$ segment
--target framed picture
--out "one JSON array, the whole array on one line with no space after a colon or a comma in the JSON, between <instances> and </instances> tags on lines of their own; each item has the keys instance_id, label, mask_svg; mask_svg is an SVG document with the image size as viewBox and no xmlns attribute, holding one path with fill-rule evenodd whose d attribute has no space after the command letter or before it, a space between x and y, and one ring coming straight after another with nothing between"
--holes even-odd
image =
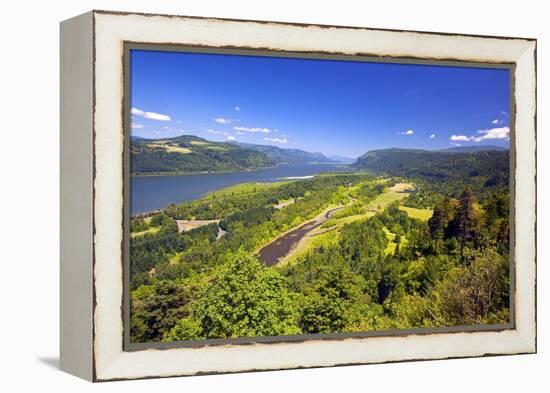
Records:
<instances>
[{"instance_id":1,"label":"framed picture","mask_svg":"<svg viewBox=\"0 0 550 393\"><path fill-rule=\"evenodd\" d=\"M451 34L94 11L61 23L61 368L91 381L175 376L528 353L536 352L536 43L534 39Z\"/></svg>"}]
</instances>

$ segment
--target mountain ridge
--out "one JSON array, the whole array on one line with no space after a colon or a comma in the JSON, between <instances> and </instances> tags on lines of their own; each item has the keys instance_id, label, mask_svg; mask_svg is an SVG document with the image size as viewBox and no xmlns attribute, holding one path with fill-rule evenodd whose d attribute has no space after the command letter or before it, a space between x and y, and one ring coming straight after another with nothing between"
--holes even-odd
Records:
<instances>
[{"instance_id":1,"label":"mountain ridge","mask_svg":"<svg viewBox=\"0 0 550 393\"><path fill-rule=\"evenodd\" d=\"M258 169L272 166L283 163L292 164L330 162L337 162L320 153L312 153L299 149L285 148L269 145L261 145L237 142L217 142L193 135L182 135L171 138L147 138L132 136L130 142L131 174L136 175L177 174L223 172L232 172Z\"/></svg>"},{"instance_id":2,"label":"mountain ridge","mask_svg":"<svg viewBox=\"0 0 550 393\"><path fill-rule=\"evenodd\" d=\"M308 163L331 162L336 162L320 152L311 152L300 149L292 148L284 148L272 145L265 145L248 143L238 142L229 142L248 148L260 151L267 155L268 157L277 163Z\"/></svg>"}]
</instances>

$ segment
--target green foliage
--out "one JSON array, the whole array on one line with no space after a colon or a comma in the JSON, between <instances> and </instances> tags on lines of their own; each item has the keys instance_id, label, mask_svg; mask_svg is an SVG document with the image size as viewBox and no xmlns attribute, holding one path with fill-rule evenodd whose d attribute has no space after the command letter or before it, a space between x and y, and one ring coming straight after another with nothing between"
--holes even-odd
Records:
<instances>
[{"instance_id":1,"label":"green foliage","mask_svg":"<svg viewBox=\"0 0 550 393\"><path fill-rule=\"evenodd\" d=\"M151 218L148 224L137 219L131 224L140 229L147 224L160 230L131 238L131 279L132 285L131 338L137 342L341 332L507 322L509 317L509 281L507 264L509 248L509 195L502 187L477 194L474 188L465 188L456 194L439 194L433 205L433 213L428 221L410 217L386 187L392 183L366 175L340 174L320 176L310 180L292 182L270 187L246 187L242 193L237 189L166 208ZM299 226L331 207L347 205L330 219L317 241L294 261L284 266L265 267L254 256L257 251L281 234ZM218 239L218 224L214 223L183 233L178 233L175 219L221 219L219 226L227 233ZM384 199L383 210L365 213L371 204ZM283 199L296 201L278 210L272 206ZM450 186L442 180L440 190Z\"/></svg>"},{"instance_id":2,"label":"green foliage","mask_svg":"<svg viewBox=\"0 0 550 393\"><path fill-rule=\"evenodd\" d=\"M498 150L465 152L457 151L434 151L403 149L387 149L368 152L358 159L354 166L361 169L366 169L372 172L411 179L420 185L419 194L411 197L409 207L430 208L437 202L438 194L456 198L466 186L471 187L473 191L484 197L489 193L495 190L507 189L509 184L509 150L502 151Z\"/></svg>"},{"instance_id":3,"label":"green foliage","mask_svg":"<svg viewBox=\"0 0 550 393\"><path fill-rule=\"evenodd\" d=\"M184 317L188 314L186 307L190 296L190 288L177 282L165 281L159 281L155 285L147 286L142 286L137 290L133 291L131 297L132 309L130 325L131 335L132 342L148 342L157 340L170 330L175 325L177 321Z\"/></svg>"},{"instance_id":4,"label":"green foliage","mask_svg":"<svg viewBox=\"0 0 550 393\"><path fill-rule=\"evenodd\" d=\"M481 252L473 252L471 256L471 263L467 266L458 266L449 271L444 280L436 286L435 292L438 296L439 304L449 324L477 324L486 323L487 319L493 314L508 308L509 264L507 255L501 255L491 249Z\"/></svg>"},{"instance_id":5,"label":"green foliage","mask_svg":"<svg viewBox=\"0 0 550 393\"><path fill-rule=\"evenodd\" d=\"M224 338L254 336L268 336L300 333L296 326L297 313L293 306L293 295L288 289L283 278L276 270L267 268L261 265L256 259L241 250L225 266L214 274L211 279L211 284L205 291L202 297L193 304L191 316L178 322L176 326L164 339L170 341L197 338Z\"/></svg>"},{"instance_id":6,"label":"green foliage","mask_svg":"<svg viewBox=\"0 0 550 393\"><path fill-rule=\"evenodd\" d=\"M148 223L145 219L141 217L136 217L138 218L132 218L130 222L130 231L133 232L141 232L146 230L150 228L150 223Z\"/></svg>"},{"instance_id":7,"label":"green foliage","mask_svg":"<svg viewBox=\"0 0 550 393\"><path fill-rule=\"evenodd\" d=\"M188 173L205 172L216 172L237 171L270 166L275 163L265 154L257 150L241 147L237 144L212 142L193 136L186 135L178 137L159 140L146 140L142 139L131 141L130 158L131 173L136 174ZM190 152L184 153L176 151L170 151L157 144L165 142L177 147L186 149Z\"/></svg>"}]
</instances>

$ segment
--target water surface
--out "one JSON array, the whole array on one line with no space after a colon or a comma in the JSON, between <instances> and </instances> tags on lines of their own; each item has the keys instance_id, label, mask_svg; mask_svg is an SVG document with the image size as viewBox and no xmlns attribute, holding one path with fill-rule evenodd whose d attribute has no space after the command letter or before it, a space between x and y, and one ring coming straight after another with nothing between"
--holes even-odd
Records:
<instances>
[{"instance_id":1,"label":"water surface","mask_svg":"<svg viewBox=\"0 0 550 393\"><path fill-rule=\"evenodd\" d=\"M168 176L131 177L131 214L133 215L155 210L162 208L172 203L179 203L199 198L210 192L218 190L236 184L248 182L273 182L282 181L294 178L305 178L323 172L349 171L349 167L339 164L284 164L275 167L246 172Z\"/></svg>"}]
</instances>

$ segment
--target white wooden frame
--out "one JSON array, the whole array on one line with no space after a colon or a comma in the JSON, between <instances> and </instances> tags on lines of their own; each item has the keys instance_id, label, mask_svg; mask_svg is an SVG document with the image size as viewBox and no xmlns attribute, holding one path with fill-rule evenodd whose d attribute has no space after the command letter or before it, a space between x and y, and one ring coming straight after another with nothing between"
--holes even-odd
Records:
<instances>
[{"instance_id":1,"label":"white wooden frame","mask_svg":"<svg viewBox=\"0 0 550 393\"><path fill-rule=\"evenodd\" d=\"M128 14L94 11L63 22L61 28L61 369L92 381L310 367L507 354L532 353L536 351L536 86L536 41L531 39L488 37L309 25L136 14ZM123 212L123 55L125 42L218 47L247 48L291 52L381 56L385 57L515 64L515 113L513 117L516 136L512 150L515 154L515 250L514 328L500 331L454 332L329 340L316 339L298 343L283 342L266 344L205 346L198 348L176 348L123 351Z\"/></svg>"}]
</instances>

